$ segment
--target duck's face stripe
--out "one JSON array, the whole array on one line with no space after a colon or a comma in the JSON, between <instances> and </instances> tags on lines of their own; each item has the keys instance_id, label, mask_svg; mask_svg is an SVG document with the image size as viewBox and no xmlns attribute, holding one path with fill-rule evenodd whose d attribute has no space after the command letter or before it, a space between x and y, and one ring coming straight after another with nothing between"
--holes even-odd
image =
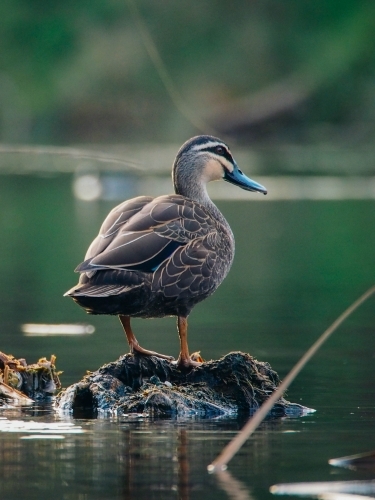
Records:
<instances>
[{"instance_id":1,"label":"duck's face stripe","mask_svg":"<svg viewBox=\"0 0 375 500\"><path fill-rule=\"evenodd\" d=\"M234 167L234 161L229 149L221 145L222 152L218 153L216 150L217 147L213 147L206 150L212 154L229 172L232 172Z\"/></svg>"},{"instance_id":2,"label":"duck's face stripe","mask_svg":"<svg viewBox=\"0 0 375 500\"><path fill-rule=\"evenodd\" d=\"M211 150L211 148L220 147L220 146L227 150L228 152L228 148L226 145L219 141L210 141L195 145L190 149L194 151Z\"/></svg>"},{"instance_id":3,"label":"duck's face stripe","mask_svg":"<svg viewBox=\"0 0 375 500\"><path fill-rule=\"evenodd\" d=\"M205 153L209 152L216 160L220 162L223 167L231 173L234 167L234 162L233 158L229 149L226 145L221 142L216 141L206 142L206 143L193 146L192 150L201 153Z\"/></svg>"}]
</instances>

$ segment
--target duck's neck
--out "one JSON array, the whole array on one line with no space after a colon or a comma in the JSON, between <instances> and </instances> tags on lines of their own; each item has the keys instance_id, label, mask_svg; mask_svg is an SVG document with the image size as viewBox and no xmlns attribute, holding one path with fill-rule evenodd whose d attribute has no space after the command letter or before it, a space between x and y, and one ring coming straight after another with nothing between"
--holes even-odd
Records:
<instances>
[{"instance_id":1,"label":"duck's neck","mask_svg":"<svg viewBox=\"0 0 375 500\"><path fill-rule=\"evenodd\" d=\"M207 190L206 183L199 183L195 182L187 183L178 183L178 179L174 178L174 183L175 193L183 196L204 206L213 218L219 222L228 229L229 232L231 232L230 226L223 215L217 207L213 202L209 196Z\"/></svg>"}]
</instances>

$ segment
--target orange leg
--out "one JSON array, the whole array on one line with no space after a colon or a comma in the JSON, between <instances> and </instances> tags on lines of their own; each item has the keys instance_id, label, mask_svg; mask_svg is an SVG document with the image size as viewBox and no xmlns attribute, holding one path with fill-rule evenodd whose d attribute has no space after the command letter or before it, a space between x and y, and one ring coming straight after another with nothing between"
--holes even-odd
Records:
<instances>
[{"instance_id":1,"label":"orange leg","mask_svg":"<svg viewBox=\"0 0 375 500\"><path fill-rule=\"evenodd\" d=\"M201 362L193 360L190 356L188 347L187 338L187 317L178 316L177 323L178 331L180 339L180 353L177 362L177 366L182 367L193 367L200 366Z\"/></svg>"},{"instance_id":2,"label":"orange leg","mask_svg":"<svg viewBox=\"0 0 375 500\"><path fill-rule=\"evenodd\" d=\"M125 332L126 337L130 348L130 352L134 354L134 351L147 356L155 356L164 359L170 360L170 361L175 359L171 356L160 354L156 352L144 349L139 344L132 330L130 323L130 316L119 315L119 318Z\"/></svg>"}]
</instances>

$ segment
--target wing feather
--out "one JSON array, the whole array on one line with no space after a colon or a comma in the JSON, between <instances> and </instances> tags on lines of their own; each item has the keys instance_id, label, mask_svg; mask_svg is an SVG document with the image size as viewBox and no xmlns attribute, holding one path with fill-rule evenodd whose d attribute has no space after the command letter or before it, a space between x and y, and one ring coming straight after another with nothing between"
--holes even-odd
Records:
<instances>
[{"instance_id":1,"label":"wing feather","mask_svg":"<svg viewBox=\"0 0 375 500\"><path fill-rule=\"evenodd\" d=\"M85 261L101 253L106 249L116 236L119 231L129 219L135 216L143 207L151 202L154 198L143 196L138 197L124 202L112 209L104 221L101 227L98 235L93 241L86 252Z\"/></svg>"},{"instance_id":2,"label":"wing feather","mask_svg":"<svg viewBox=\"0 0 375 500\"><path fill-rule=\"evenodd\" d=\"M212 261L215 260L215 253L214 249L211 245L212 241L209 234L204 237L193 240L186 245L176 250L171 259L166 262L166 265L156 271L153 278L152 287L155 292L160 291L167 297L181 299L185 297L190 299L197 295L204 293L208 294L216 288L216 284L210 270L212 267Z\"/></svg>"},{"instance_id":3,"label":"wing feather","mask_svg":"<svg viewBox=\"0 0 375 500\"><path fill-rule=\"evenodd\" d=\"M98 286L94 284L92 285L86 285L74 287L64 295L81 296L102 297L106 297L120 294L130 290L135 287L128 286L110 285L104 285Z\"/></svg>"},{"instance_id":4,"label":"wing feather","mask_svg":"<svg viewBox=\"0 0 375 500\"><path fill-rule=\"evenodd\" d=\"M106 269L129 269L153 272L167 259L171 257L172 267L168 268L168 275L177 277L187 265L200 266L207 256L207 248L201 245L191 246L185 256L187 262L181 263L180 253L176 253L178 248L187 246L196 239L200 239L211 232L214 222L201 206L179 195L169 195L154 199L147 197L140 197L121 204L112 211L104 222L98 236L94 241L87 252L85 261L77 267L76 271L83 273Z\"/></svg>"}]
</instances>

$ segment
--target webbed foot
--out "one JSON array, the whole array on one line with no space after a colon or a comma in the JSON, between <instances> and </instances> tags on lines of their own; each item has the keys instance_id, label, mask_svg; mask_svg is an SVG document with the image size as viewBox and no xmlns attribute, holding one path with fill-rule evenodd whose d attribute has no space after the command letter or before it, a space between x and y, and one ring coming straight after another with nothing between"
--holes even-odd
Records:
<instances>
[{"instance_id":1,"label":"webbed foot","mask_svg":"<svg viewBox=\"0 0 375 500\"><path fill-rule=\"evenodd\" d=\"M200 352L195 352L189 357L184 357L180 355L177 361L173 361L172 364L176 365L178 368L186 370L187 369L197 367L201 365L204 361L204 359L200 356Z\"/></svg>"}]
</instances>

